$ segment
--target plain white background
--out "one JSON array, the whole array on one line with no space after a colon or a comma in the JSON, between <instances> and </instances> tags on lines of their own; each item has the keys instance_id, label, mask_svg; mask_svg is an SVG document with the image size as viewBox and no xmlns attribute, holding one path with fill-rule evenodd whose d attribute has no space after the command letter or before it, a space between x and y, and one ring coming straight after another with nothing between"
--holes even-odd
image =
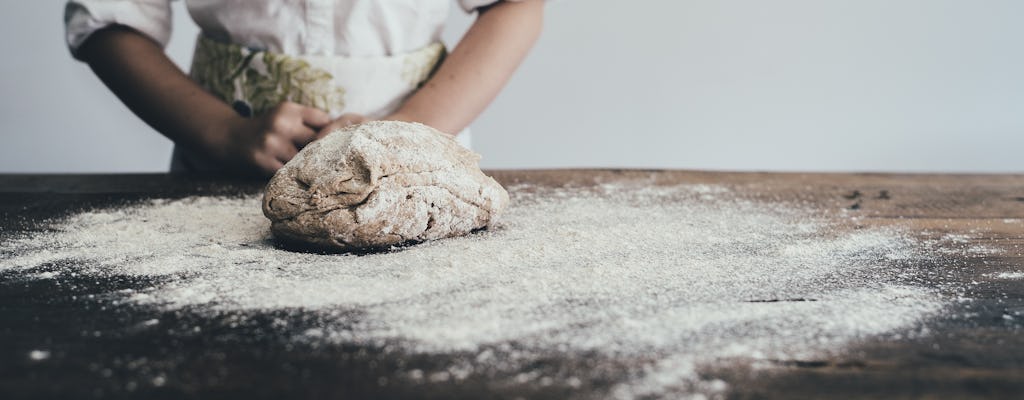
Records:
<instances>
[{"instance_id":1,"label":"plain white background","mask_svg":"<svg viewBox=\"0 0 1024 400\"><path fill-rule=\"evenodd\" d=\"M1024 4L1017 0L707 0L579 0L554 2L548 6L545 31L538 45L504 92L473 126L475 150L483 154L483 168L630 167L749 170L1024 172L1020 154L1024 146ZM172 144L133 116L83 65L72 60L63 44L63 1L7 1L0 17L0 93L4 93L0 113L0 172L76 172L165 171ZM167 51L179 65L188 66L197 30L178 1L174 36ZM445 38L452 44L473 19L455 8Z\"/></svg>"}]
</instances>

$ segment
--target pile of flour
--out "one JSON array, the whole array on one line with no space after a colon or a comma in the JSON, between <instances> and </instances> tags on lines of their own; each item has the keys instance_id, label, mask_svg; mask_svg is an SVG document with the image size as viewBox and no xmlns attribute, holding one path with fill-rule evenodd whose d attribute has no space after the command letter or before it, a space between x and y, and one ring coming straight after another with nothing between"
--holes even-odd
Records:
<instances>
[{"instance_id":1,"label":"pile of flour","mask_svg":"<svg viewBox=\"0 0 1024 400\"><path fill-rule=\"evenodd\" d=\"M727 389L725 382L700 379L699 368L728 361L809 359L843 351L844 345L877 335L917 335L922 320L942 309L939 294L907 283L909 261L922 256L923 246L895 231L872 229L838 232L830 220L802 206L751 202L720 186L627 187L614 185L588 189L510 188L512 204L496 228L461 238L443 240L371 255L317 255L279 250L269 240L269 222L261 215L259 197L153 200L122 208L92 210L52 222L52 229L9 241L0 270L27 270L46 264L68 265L67 270L36 276L41 280L68 272L88 275L162 277L160 285L125 295L119 302L198 312L290 310L319 314L323 324L299 331L294 340L328 345L348 343L394 347L403 352L476 354L472 361L442 374L427 374L430 379L459 379L473 370L516 370L541 357L593 354L631 366L609 393L620 398L647 396L717 396ZM588 379L585 369L572 376L527 369L516 375L517 381L577 386ZM410 379L424 379L423 371L408 371Z\"/></svg>"}]
</instances>

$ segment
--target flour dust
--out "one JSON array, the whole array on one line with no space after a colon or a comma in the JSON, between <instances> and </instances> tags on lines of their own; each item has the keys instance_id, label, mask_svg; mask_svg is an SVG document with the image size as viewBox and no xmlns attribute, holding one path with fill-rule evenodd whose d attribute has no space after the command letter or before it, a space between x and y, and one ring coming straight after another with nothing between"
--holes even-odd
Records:
<instances>
[{"instance_id":1,"label":"flour dust","mask_svg":"<svg viewBox=\"0 0 1024 400\"><path fill-rule=\"evenodd\" d=\"M408 354L470 354L468 361L439 372L405 371L412 380L459 379L479 370L512 372L517 382L578 387L599 372L583 370L553 373L529 367L539 358L597 357L619 365L609 397L719 397L729 389L727 383L699 376L700 368L725 362L800 359L830 355L857 341L888 334L913 335L921 329L921 321L942 309L939 293L910 284L908 266L924 252L922 244L892 229L840 230L831 219L802 206L749 201L721 186L632 187L608 185L591 189L512 187L512 205L495 228L462 238L442 240L370 255L326 255L289 252L274 247L257 197L230 198L208 197L148 201L125 207L84 212L51 222L51 229L7 241L0 263L0 270L28 270L46 264L65 265L64 270L37 274L35 280L71 273L96 277L132 276L160 278L153 287L120 294L119 305L197 312L296 310L318 316L318 324L298 330L288 340L325 346L348 344L386 347Z\"/></svg>"}]
</instances>

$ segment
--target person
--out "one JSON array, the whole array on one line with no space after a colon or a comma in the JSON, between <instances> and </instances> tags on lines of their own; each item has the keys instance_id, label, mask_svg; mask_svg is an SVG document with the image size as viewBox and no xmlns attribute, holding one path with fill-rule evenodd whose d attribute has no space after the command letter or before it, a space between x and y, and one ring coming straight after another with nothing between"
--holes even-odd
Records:
<instances>
[{"instance_id":1,"label":"person","mask_svg":"<svg viewBox=\"0 0 1024 400\"><path fill-rule=\"evenodd\" d=\"M419 122L454 135L468 147L467 127L497 95L541 34L544 0L458 0L464 11L478 13L475 21L449 55L439 38L449 12L450 0L310 0L304 1L242 0L185 0L189 13L201 30L188 76L162 52L171 35L171 0L70 0L65 9L66 40L73 56L89 65L96 75L140 118L175 143L171 171L271 175L307 144L339 127L377 119Z\"/></svg>"}]
</instances>

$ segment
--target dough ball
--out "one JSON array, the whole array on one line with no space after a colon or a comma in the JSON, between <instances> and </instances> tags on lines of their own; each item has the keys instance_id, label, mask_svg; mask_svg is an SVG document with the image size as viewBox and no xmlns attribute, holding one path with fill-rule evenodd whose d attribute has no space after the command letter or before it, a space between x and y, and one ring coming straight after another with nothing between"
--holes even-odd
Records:
<instances>
[{"instance_id":1,"label":"dough ball","mask_svg":"<svg viewBox=\"0 0 1024 400\"><path fill-rule=\"evenodd\" d=\"M508 193L493 179L482 173L478 166L480 156L458 145L452 137L422 124L391 121L376 121L337 130L306 147L273 176L264 193L263 212L272 222L271 228L275 238L288 244L317 250L344 251L378 248L408 242L417 242L464 235L489 225L509 202Z\"/></svg>"}]
</instances>

